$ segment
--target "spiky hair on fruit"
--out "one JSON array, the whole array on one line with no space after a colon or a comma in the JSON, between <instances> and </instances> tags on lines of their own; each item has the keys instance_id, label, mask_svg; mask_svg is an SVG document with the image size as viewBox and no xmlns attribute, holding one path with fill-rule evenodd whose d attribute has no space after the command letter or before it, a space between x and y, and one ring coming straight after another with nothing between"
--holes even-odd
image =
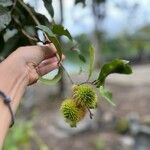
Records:
<instances>
[{"instance_id":1,"label":"spiky hair on fruit","mask_svg":"<svg viewBox=\"0 0 150 150\"><path fill-rule=\"evenodd\" d=\"M64 117L66 122L70 124L71 127L76 127L77 123L83 119L86 113L86 109L85 108L81 106L77 106L74 100L70 98L65 100L64 100L61 105L60 110L62 113Z\"/></svg>"},{"instance_id":2,"label":"spiky hair on fruit","mask_svg":"<svg viewBox=\"0 0 150 150\"><path fill-rule=\"evenodd\" d=\"M93 86L91 86L87 84L80 84L82 85L77 85L75 86L74 84L73 89L73 98L75 101L77 105L81 105L81 106L85 107L85 106L91 109L93 109L97 107L97 97L96 93L92 87Z\"/></svg>"}]
</instances>

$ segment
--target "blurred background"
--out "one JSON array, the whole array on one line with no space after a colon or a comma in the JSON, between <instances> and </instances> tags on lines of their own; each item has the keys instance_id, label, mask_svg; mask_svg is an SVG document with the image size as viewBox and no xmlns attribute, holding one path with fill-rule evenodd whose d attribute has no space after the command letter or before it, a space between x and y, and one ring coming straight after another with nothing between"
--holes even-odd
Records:
<instances>
[{"instance_id":1,"label":"blurred background","mask_svg":"<svg viewBox=\"0 0 150 150\"><path fill-rule=\"evenodd\" d=\"M63 24L70 32L75 39L79 44L78 48L81 50L81 54L86 58L86 63L81 62L74 51L69 51L72 47L71 43L64 38L61 39L66 59L63 64L75 82L84 81L86 74L87 64L89 59L89 55L87 51L90 43L93 43L96 51L95 69L93 79L99 73L101 65L116 58L129 60L133 68L133 74L128 76L113 74L107 80L107 86L113 93L113 98L116 104L116 108L111 106L99 96L99 107L93 112L95 117L91 120L88 115L75 129L70 128L64 121L59 111L60 103L69 95L71 95L71 84L65 73L61 81L56 85L51 86L45 85L39 82L35 85L28 87L16 116L16 123L8 135L4 146L4 150L80 150L150 150L150 96L149 92L150 86L150 81L149 77L150 73L150 8L150 0L74 0L53 0L52 4L54 11L54 19L56 23ZM16 6L18 7L15 15L13 15L13 20L9 29L6 29L0 33L0 52L1 60L6 57L19 46L35 44L26 38L19 26L20 19L23 24L23 29L27 32L34 35L34 31L32 26L36 26L30 20L29 14L24 10L25 6L17 3ZM45 8L44 4L42 0L23 0L31 8L33 13L38 13L37 16L41 24L49 25L47 23L53 21L49 11ZM11 3L11 0L6 0L5 4ZM21 16L17 18L17 12L20 12ZM14 27L14 21L18 26ZM0 5L5 3L1 0ZM2 21L0 21L0 26L2 26ZM47 1L51 4L51 0Z\"/></svg>"}]
</instances>

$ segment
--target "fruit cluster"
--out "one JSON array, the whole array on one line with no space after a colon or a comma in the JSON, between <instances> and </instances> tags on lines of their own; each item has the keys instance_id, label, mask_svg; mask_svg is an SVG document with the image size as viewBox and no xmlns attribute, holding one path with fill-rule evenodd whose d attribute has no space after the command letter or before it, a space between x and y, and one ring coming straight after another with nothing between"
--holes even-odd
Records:
<instances>
[{"instance_id":1,"label":"fruit cluster","mask_svg":"<svg viewBox=\"0 0 150 150\"><path fill-rule=\"evenodd\" d=\"M82 84L78 85L74 85L73 88L73 93L72 98L68 98L63 101L60 109L64 117L66 122L70 124L71 127L76 127L77 123L83 119L86 114L87 110L93 109L97 107L97 96L95 91L92 86L91 86L87 84Z\"/></svg>"}]
</instances>

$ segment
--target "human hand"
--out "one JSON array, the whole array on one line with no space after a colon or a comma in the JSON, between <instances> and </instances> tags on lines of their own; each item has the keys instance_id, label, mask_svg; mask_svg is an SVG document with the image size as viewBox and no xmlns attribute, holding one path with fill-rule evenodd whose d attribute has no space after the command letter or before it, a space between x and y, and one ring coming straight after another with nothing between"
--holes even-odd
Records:
<instances>
[{"instance_id":1,"label":"human hand","mask_svg":"<svg viewBox=\"0 0 150 150\"><path fill-rule=\"evenodd\" d=\"M39 76L41 76L59 67L58 62L58 60L56 56L56 49L55 47L52 43L48 45L38 46L31 46L21 47L8 56L5 60L0 63L0 90L2 90L6 95L10 96L12 100L10 105L11 105L12 110L14 114L15 113L17 109L20 102L22 96L26 88L26 86L34 83L38 80ZM1 132L0 141L0 149L1 149L3 142L11 121L10 113L5 105L1 99L0 100L0 123L1 121L0 128L0 134ZM64 59L64 56L61 57Z\"/></svg>"},{"instance_id":2,"label":"human hand","mask_svg":"<svg viewBox=\"0 0 150 150\"><path fill-rule=\"evenodd\" d=\"M13 57L15 60L15 62L18 62L17 65L19 69L21 72L26 74L27 78L28 85L35 83L38 80L39 76L42 76L55 69L59 67L57 55L56 57L56 53L57 51L55 47L51 42L51 44L39 46L40 45L34 46L27 46L18 48L16 51L9 56L11 60ZM62 59L64 59L64 55L63 54Z\"/></svg>"}]
</instances>

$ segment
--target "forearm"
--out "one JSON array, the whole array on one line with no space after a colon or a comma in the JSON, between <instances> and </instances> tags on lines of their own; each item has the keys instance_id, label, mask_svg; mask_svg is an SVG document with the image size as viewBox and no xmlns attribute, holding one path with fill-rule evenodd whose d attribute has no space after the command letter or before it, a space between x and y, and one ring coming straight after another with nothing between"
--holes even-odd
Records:
<instances>
[{"instance_id":1,"label":"forearm","mask_svg":"<svg viewBox=\"0 0 150 150\"><path fill-rule=\"evenodd\" d=\"M0 90L4 92L6 95L10 96L12 100L11 105L13 112L15 113L18 106L21 98L24 92L27 85L27 75L24 68L19 68L20 64L19 63L21 62L17 62L14 57L10 57L12 58L9 58L5 61L0 64L0 81L1 79L0 86ZM2 149L2 145L11 121L11 116L7 106L3 103L3 99L0 98L0 149Z\"/></svg>"},{"instance_id":2,"label":"forearm","mask_svg":"<svg viewBox=\"0 0 150 150\"><path fill-rule=\"evenodd\" d=\"M36 46L31 46L21 47L19 48L0 64L0 90L6 94L6 95L10 96L12 100L11 105L14 115L20 102L20 100L27 86L34 83L38 80L39 76L39 75L43 75L57 68L58 68L58 61L56 55L56 50L54 45L52 44L48 44L50 45ZM3 103L3 99L0 98L0 150L2 149L3 142L10 124L11 118L11 116L8 107Z\"/></svg>"}]
</instances>

